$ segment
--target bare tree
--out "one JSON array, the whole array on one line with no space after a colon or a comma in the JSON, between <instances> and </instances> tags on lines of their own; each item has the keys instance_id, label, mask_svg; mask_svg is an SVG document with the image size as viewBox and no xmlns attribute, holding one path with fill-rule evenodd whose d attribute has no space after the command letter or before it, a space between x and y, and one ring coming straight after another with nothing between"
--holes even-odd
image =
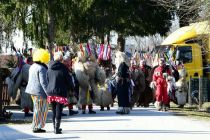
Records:
<instances>
[{"instance_id":1,"label":"bare tree","mask_svg":"<svg viewBox=\"0 0 210 140\"><path fill-rule=\"evenodd\" d=\"M151 50L156 46L160 45L162 42L164 38L165 37L160 36L160 34L155 34L155 35L143 37L135 36L134 39L136 41L137 47L139 50L143 50L146 51Z\"/></svg>"},{"instance_id":2,"label":"bare tree","mask_svg":"<svg viewBox=\"0 0 210 140\"><path fill-rule=\"evenodd\" d=\"M169 10L172 14L173 15L177 15L179 19L180 27L188 25L190 23L191 23L203 20L208 20L210 15L210 7L209 9L210 0L153 0L155 1L162 6Z\"/></svg>"}]
</instances>

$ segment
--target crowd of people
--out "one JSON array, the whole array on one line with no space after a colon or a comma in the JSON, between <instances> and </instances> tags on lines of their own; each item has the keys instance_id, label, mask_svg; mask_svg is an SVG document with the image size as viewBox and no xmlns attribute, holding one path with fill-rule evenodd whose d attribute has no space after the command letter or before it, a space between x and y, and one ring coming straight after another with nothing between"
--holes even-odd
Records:
<instances>
[{"instance_id":1,"label":"crowd of people","mask_svg":"<svg viewBox=\"0 0 210 140\"><path fill-rule=\"evenodd\" d=\"M153 66L149 66L146 59L140 57L136 51L132 58L130 58L123 52L116 52L115 62L112 62L111 53L111 49L109 45L105 44L100 45L96 50L90 44L86 43L87 44L80 44L80 49L77 55L69 50L62 51L58 50L53 53L53 60L50 60L50 52L46 49L37 49L26 61L30 67L28 70L28 80L21 80L25 82L25 90L21 92L21 96L27 95L31 98L21 98L21 103L26 99L28 104L23 106L25 113L25 117L29 116L29 109L34 112L33 113L32 129L34 133L43 133L47 131L44 128L49 108L49 104L53 112L52 119L54 131L55 134L62 134L62 129L60 128L61 122L61 117L66 114L62 113L64 107L68 107L70 115L78 114L78 111L73 110L73 106L77 105L78 109L82 110L82 114L86 114L86 106L88 106L88 114L96 114L93 108L93 104L99 105L102 112L106 106L108 111L117 99L118 105L117 114L129 114L135 104L138 108L139 106L148 107L150 103L154 103L158 111L167 111L170 107L170 102L173 97L174 102L178 103L183 106L186 102L179 103L180 99L187 95L176 97L176 90L169 93L176 84L169 81L173 81L174 77L174 73L178 71L174 66L167 64L165 57L159 57L157 60L159 65ZM10 78L10 83L15 83L18 74L26 63L18 59L20 64ZM183 79L179 82L185 83L186 71L178 79ZM17 90L11 90L10 96L15 97ZM30 99L34 106L30 109ZM22 84L16 86L19 87L24 85ZM14 86L10 84L11 89ZM19 55L18 58L22 58Z\"/></svg>"}]
</instances>

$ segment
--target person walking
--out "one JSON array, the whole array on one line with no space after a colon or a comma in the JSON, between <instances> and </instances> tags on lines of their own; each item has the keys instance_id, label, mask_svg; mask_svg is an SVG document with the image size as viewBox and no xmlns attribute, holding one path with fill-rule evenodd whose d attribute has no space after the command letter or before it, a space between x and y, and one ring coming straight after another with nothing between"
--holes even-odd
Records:
<instances>
[{"instance_id":1,"label":"person walking","mask_svg":"<svg viewBox=\"0 0 210 140\"><path fill-rule=\"evenodd\" d=\"M35 51L33 55L33 59L34 63L31 66L29 70L29 76L28 83L26 87L26 91L25 92L30 94L32 98L34 107L33 119L32 124L32 129L34 133L43 133L47 131L43 129L45 125L48 112L47 93L46 95L47 89L47 87L48 83L46 78L47 70L48 69L46 64L49 62L50 58L49 52L47 50L41 49L39 49Z\"/></svg>"},{"instance_id":2,"label":"person walking","mask_svg":"<svg viewBox=\"0 0 210 140\"><path fill-rule=\"evenodd\" d=\"M72 66L72 62L70 52L66 52L63 58L63 59L62 63L68 68L69 72L70 76L71 74L72 81L74 85L74 90L73 92L69 92L68 95L68 104L67 106L69 110L69 116L76 114L77 114L80 112L73 110L73 105L77 104L77 98L75 97L76 95L74 94L78 94L77 95L79 94L75 92L79 91L76 89L79 88L78 82L75 76L75 74L73 74Z\"/></svg>"},{"instance_id":3,"label":"person walking","mask_svg":"<svg viewBox=\"0 0 210 140\"><path fill-rule=\"evenodd\" d=\"M118 114L129 114L130 112L131 95L132 93L131 86L132 86L129 72L129 68L127 64L124 62L122 62L119 67L118 69L117 76L117 91L116 91L118 102L118 110L115 112Z\"/></svg>"},{"instance_id":4,"label":"person walking","mask_svg":"<svg viewBox=\"0 0 210 140\"><path fill-rule=\"evenodd\" d=\"M143 60L140 60L139 70L140 70L144 73L145 79L145 88L144 90L140 95L138 103L137 107L138 106L140 106L149 107L149 103L152 102L153 102L153 97L154 97L151 87L150 89L150 84L152 77L150 76L151 74L150 75L151 71L151 67L146 64L146 60L145 59L141 59Z\"/></svg>"},{"instance_id":5,"label":"person walking","mask_svg":"<svg viewBox=\"0 0 210 140\"><path fill-rule=\"evenodd\" d=\"M164 58L160 58L158 62L159 64L157 68L155 68L153 76L153 83L155 84L156 88L156 94L155 92L157 107L157 108L159 112L162 108L164 111L168 111L169 107L169 103L170 101L169 97L167 93L167 83L166 79L168 75L172 75L171 72L171 70L167 64L166 66L165 60Z\"/></svg>"},{"instance_id":6,"label":"person walking","mask_svg":"<svg viewBox=\"0 0 210 140\"><path fill-rule=\"evenodd\" d=\"M60 128L61 120L61 116L63 108L63 106L68 104L67 97L69 90L72 90L73 92L73 85L71 76L70 76L68 68L62 63L61 64L63 57L62 52L56 52L54 55L54 61L51 61L49 64L49 68L47 72L47 80L49 83L47 87L47 91L48 97L47 99L49 103L51 103L53 115L52 116L52 120L55 134L60 134L62 133L62 129Z\"/></svg>"}]
</instances>

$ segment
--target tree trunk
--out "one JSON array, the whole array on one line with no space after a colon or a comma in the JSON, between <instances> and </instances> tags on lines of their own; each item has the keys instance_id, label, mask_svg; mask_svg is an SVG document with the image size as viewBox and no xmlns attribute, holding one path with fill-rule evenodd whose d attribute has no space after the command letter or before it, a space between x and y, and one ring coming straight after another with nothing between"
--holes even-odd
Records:
<instances>
[{"instance_id":1,"label":"tree trunk","mask_svg":"<svg viewBox=\"0 0 210 140\"><path fill-rule=\"evenodd\" d=\"M101 44L104 44L104 33L102 34L100 34Z\"/></svg>"},{"instance_id":2,"label":"tree trunk","mask_svg":"<svg viewBox=\"0 0 210 140\"><path fill-rule=\"evenodd\" d=\"M125 37L123 35L119 35L118 38L117 42L119 50L119 51L124 52L125 48Z\"/></svg>"},{"instance_id":3,"label":"tree trunk","mask_svg":"<svg viewBox=\"0 0 210 140\"><path fill-rule=\"evenodd\" d=\"M0 119L3 115L3 111L2 102L2 93L3 83L1 75L0 76ZM0 69L0 71L1 71L1 70Z\"/></svg>"},{"instance_id":4,"label":"tree trunk","mask_svg":"<svg viewBox=\"0 0 210 140\"><path fill-rule=\"evenodd\" d=\"M1 24L0 25L0 53L2 53L3 49L2 50L3 45L1 45L5 43L4 42L3 37L4 39L3 34L3 28Z\"/></svg>"},{"instance_id":5,"label":"tree trunk","mask_svg":"<svg viewBox=\"0 0 210 140\"><path fill-rule=\"evenodd\" d=\"M107 37L107 41L109 45L110 43L110 30Z\"/></svg>"},{"instance_id":6,"label":"tree trunk","mask_svg":"<svg viewBox=\"0 0 210 140\"><path fill-rule=\"evenodd\" d=\"M49 5L48 12L49 19L48 22L48 42L49 46L50 58L52 61L52 51L54 46L55 36L55 17L53 9L54 10L53 6L54 7L56 1L54 0L48 0L48 7Z\"/></svg>"}]
</instances>

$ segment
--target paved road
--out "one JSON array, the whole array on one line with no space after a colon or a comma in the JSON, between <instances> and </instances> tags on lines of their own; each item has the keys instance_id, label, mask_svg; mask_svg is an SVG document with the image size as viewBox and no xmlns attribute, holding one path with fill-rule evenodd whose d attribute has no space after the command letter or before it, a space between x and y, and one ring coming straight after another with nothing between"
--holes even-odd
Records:
<instances>
[{"instance_id":1,"label":"paved road","mask_svg":"<svg viewBox=\"0 0 210 140\"><path fill-rule=\"evenodd\" d=\"M153 107L149 108L136 108L128 115L119 115L115 114L116 106L109 111L99 111L99 108L96 108L97 114L80 114L73 116L69 116L63 117L61 126L63 130L63 134L57 135L53 133L52 123L47 123L45 128L47 131L46 133L38 134L32 133L31 128L31 124L5 125L0 125L0 140L11 140L15 139L20 140L22 139L27 140L40 140L55 139L63 140L61 139L96 140L160 140L177 140L181 139L190 140L198 140L202 138L202 140L209 139L210 137L210 122L199 121L179 116L175 116L169 112L157 112ZM23 114L19 111L15 111L13 117L13 118L24 119ZM50 111L48 115L48 119L50 121L51 113ZM67 114L67 109L63 111Z\"/></svg>"}]
</instances>

